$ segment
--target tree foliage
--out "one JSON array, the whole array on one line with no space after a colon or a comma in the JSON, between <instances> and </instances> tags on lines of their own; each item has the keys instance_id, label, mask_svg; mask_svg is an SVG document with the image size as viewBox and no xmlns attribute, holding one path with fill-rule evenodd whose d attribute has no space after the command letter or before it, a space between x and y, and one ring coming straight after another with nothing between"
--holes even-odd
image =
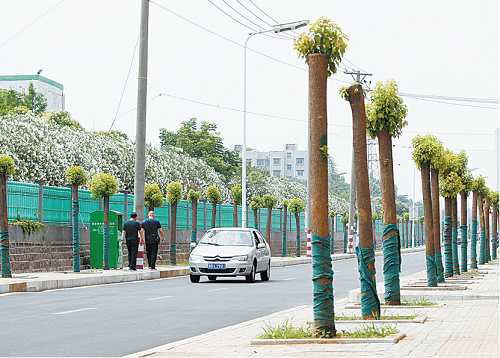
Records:
<instances>
[{"instance_id":1,"label":"tree foliage","mask_svg":"<svg viewBox=\"0 0 500 358\"><path fill-rule=\"evenodd\" d=\"M146 184L145 187L145 207L149 208L152 207L157 208L162 207L164 202L162 193L158 185L159 184Z\"/></svg>"},{"instance_id":2,"label":"tree foliage","mask_svg":"<svg viewBox=\"0 0 500 358\"><path fill-rule=\"evenodd\" d=\"M438 155L442 149L442 145L440 141L434 136L429 134L423 135L425 136L419 135L415 136L412 140L413 149L412 154L412 158L416 165L420 171L421 163L432 162L433 158Z\"/></svg>"},{"instance_id":3,"label":"tree foliage","mask_svg":"<svg viewBox=\"0 0 500 358\"><path fill-rule=\"evenodd\" d=\"M440 181L439 186L439 190L441 195L446 198L453 198L457 196L463 189L463 185L460 178L456 172L451 171L444 177Z\"/></svg>"},{"instance_id":4,"label":"tree foliage","mask_svg":"<svg viewBox=\"0 0 500 358\"><path fill-rule=\"evenodd\" d=\"M14 162L13 158L5 154L0 154L0 175L10 175L14 173L15 169Z\"/></svg>"},{"instance_id":5,"label":"tree foliage","mask_svg":"<svg viewBox=\"0 0 500 358\"><path fill-rule=\"evenodd\" d=\"M231 197L234 199L232 200L238 204L241 204L242 200L242 189L240 184L236 184L235 186L231 188Z\"/></svg>"},{"instance_id":6,"label":"tree foliage","mask_svg":"<svg viewBox=\"0 0 500 358\"><path fill-rule=\"evenodd\" d=\"M47 106L46 100L44 95L35 91L33 83L31 82L28 87L27 93L21 93L12 89L8 90L0 89L0 116L8 114L21 114L30 111L35 115L38 115L44 112Z\"/></svg>"},{"instance_id":7,"label":"tree foliage","mask_svg":"<svg viewBox=\"0 0 500 358\"><path fill-rule=\"evenodd\" d=\"M115 178L111 174L107 173L99 173L94 175L87 184L87 185L92 194L92 198L96 199L101 198L105 196L109 197L113 195L117 192L117 182Z\"/></svg>"},{"instance_id":8,"label":"tree foliage","mask_svg":"<svg viewBox=\"0 0 500 358\"><path fill-rule=\"evenodd\" d=\"M397 95L398 91L398 86L394 80L387 80L384 85L382 82L377 82L374 90L370 92L370 100L366 108L367 118L366 122L367 128L367 134L372 138L377 138L380 131L387 130L393 139L399 137L402 133L402 128L408 124L405 118L407 114L407 107L401 98Z\"/></svg>"},{"instance_id":9,"label":"tree foliage","mask_svg":"<svg viewBox=\"0 0 500 358\"><path fill-rule=\"evenodd\" d=\"M85 184L87 180L87 175L81 166L70 166L66 171L66 181L71 184L75 184L79 186L81 186Z\"/></svg>"},{"instance_id":10,"label":"tree foliage","mask_svg":"<svg viewBox=\"0 0 500 358\"><path fill-rule=\"evenodd\" d=\"M187 201L189 202L193 202L196 204L197 204L199 199L200 199L201 195L201 191L196 191L192 189L190 189L187 195Z\"/></svg>"},{"instance_id":11,"label":"tree foliage","mask_svg":"<svg viewBox=\"0 0 500 358\"><path fill-rule=\"evenodd\" d=\"M71 119L71 116L69 112L64 110L54 110L52 111L46 112L42 114L41 118L54 123L60 126L67 126L76 129L85 130L78 121Z\"/></svg>"},{"instance_id":12,"label":"tree foliage","mask_svg":"<svg viewBox=\"0 0 500 358\"><path fill-rule=\"evenodd\" d=\"M194 158L200 158L226 178L226 182L234 174L241 160L235 150L229 150L224 147L222 138L217 130L217 123L202 121L199 130L196 118L191 118L187 121L182 121L180 129L176 132L167 130L161 127L159 138L162 147L172 147L181 148L184 153Z\"/></svg>"},{"instance_id":13,"label":"tree foliage","mask_svg":"<svg viewBox=\"0 0 500 358\"><path fill-rule=\"evenodd\" d=\"M293 213L297 213L304 212L306 208L303 200L295 197L289 200L288 211Z\"/></svg>"},{"instance_id":14,"label":"tree foliage","mask_svg":"<svg viewBox=\"0 0 500 358\"><path fill-rule=\"evenodd\" d=\"M302 33L294 44L294 48L298 53L300 57L305 59L306 63L308 63L308 55L313 54L326 54L328 58L328 76L335 74L347 47L346 41L349 39L341 30L338 25L334 24L329 18L320 17L310 28L308 33Z\"/></svg>"},{"instance_id":15,"label":"tree foliage","mask_svg":"<svg viewBox=\"0 0 500 358\"><path fill-rule=\"evenodd\" d=\"M178 204L182 199L182 194L183 190L182 188L182 184L178 182L172 182L167 185L167 193L166 198L169 203L173 205L174 204Z\"/></svg>"},{"instance_id":16,"label":"tree foliage","mask_svg":"<svg viewBox=\"0 0 500 358\"><path fill-rule=\"evenodd\" d=\"M260 196L254 195L253 197L252 195L251 201L249 205L251 210L258 210L262 208L262 199Z\"/></svg>"},{"instance_id":17,"label":"tree foliage","mask_svg":"<svg viewBox=\"0 0 500 358\"><path fill-rule=\"evenodd\" d=\"M209 186L206 191L205 194L209 202L213 204L219 203L221 200L221 198L219 190L214 186Z\"/></svg>"},{"instance_id":18,"label":"tree foliage","mask_svg":"<svg viewBox=\"0 0 500 358\"><path fill-rule=\"evenodd\" d=\"M267 194L263 196L263 198L262 203L265 208L271 208L271 209L275 206L277 202L277 198L273 195L269 195Z\"/></svg>"}]
</instances>

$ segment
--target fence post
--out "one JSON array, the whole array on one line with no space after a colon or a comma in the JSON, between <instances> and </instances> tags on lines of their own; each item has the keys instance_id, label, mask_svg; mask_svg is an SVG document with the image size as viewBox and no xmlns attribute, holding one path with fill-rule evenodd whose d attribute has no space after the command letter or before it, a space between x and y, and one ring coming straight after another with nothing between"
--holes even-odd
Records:
<instances>
[{"instance_id":1,"label":"fence post","mask_svg":"<svg viewBox=\"0 0 500 358\"><path fill-rule=\"evenodd\" d=\"M221 223L222 211L222 206L221 206L222 204L220 203L218 204L219 206L218 210L219 214L219 221L218 219L219 224L219 228L221 227ZM216 203L215 205L217 205Z\"/></svg>"},{"instance_id":2,"label":"fence post","mask_svg":"<svg viewBox=\"0 0 500 358\"><path fill-rule=\"evenodd\" d=\"M189 230L190 225L189 220L189 203L186 199L186 230Z\"/></svg>"},{"instance_id":3,"label":"fence post","mask_svg":"<svg viewBox=\"0 0 500 358\"><path fill-rule=\"evenodd\" d=\"M202 201L204 205L203 214L204 212L204 217L203 222L205 232L207 228L207 201L208 200L204 199L199 200Z\"/></svg>"},{"instance_id":4,"label":"fence post","mask_svg":"<svg viewBox=\"0 0 500 358\"><path fill-rule=\"evenodd\" d=\"M101 211L103 210L103 200L104 199L100 198L98 200L98 210Z\"/></svg>"},{"instance_id":5,"label":"fence post","mask_svg":"<svg viewBox=\"0 0 500 358\"><path fill-rule=\"evenodd\" d=\"M43 190L44 192L43 186L45 183L45 181L43 180L35 180L35 183L39 185L38 207L38 219L42 224L43 222Z\"/></svg>"},{"instance_id":6,"label":"fence post","mask_svg":"<svg viewBox=\"0 0 500 358\"><path fill-rule=\"evenodd\" d=\"M128 197L129 191L125 190L120 190L119 192L124 194L124 205L123 222L124 222L128 220Z\"/></svg>"}]
</instances>

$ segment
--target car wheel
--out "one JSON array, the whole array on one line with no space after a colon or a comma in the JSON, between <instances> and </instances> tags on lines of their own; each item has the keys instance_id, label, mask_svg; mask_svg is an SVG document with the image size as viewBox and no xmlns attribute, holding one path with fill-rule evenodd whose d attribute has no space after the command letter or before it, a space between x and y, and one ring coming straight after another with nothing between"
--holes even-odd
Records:
<instances>
[{"instance_id":1,"label":"car wheel","mask_svg":"<svg viewBox=\"0 0 500 358\"><path fill-rule=\"evenodd\" d=\"M255 281L255 276L256 266L255 262L252 266L251 271L249 275L245 276L247 282L251 283Z\"/></svg>"},{"instance_id":2,"label":"car wheel","mask_svg":"<svg viewBox=\"0 0 500 358\"><path fill-rule=\"evenodd\" d=\"M190 281L193 283L198 283L200 280L200 276L196 275L194 275L190 274Z\"/></svg>"},{"instance_id":3,"label":"car wheel","mask_svg":"<svg viewBox=\"0 0 500 358\"><path fill-rule=\"evenodd\" d=\"M261 272L260 275L262 281L269 281L270 277L270 270L271 266L269 261L266 271Z\"/></svg>"},{"instance_id":4,"label":"car wheel","mask_svg":"<svg viewBox=\"0 0 500 358\"><path fill-rule=\"evenodd\" d=\"M215 281L217 278L217 276L213 275L208 275L208 279L211 281Z\"/></svg>"}]
</instances>

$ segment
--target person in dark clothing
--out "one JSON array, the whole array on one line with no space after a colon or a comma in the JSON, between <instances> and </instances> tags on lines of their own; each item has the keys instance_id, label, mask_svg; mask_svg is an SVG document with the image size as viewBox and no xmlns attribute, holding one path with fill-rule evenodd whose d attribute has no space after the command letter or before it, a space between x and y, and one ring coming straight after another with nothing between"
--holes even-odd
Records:
<instances>
[{"instance_id":1,"label":"person in dark clothing","mask_svg":"<svg viewBox=\"0 0 500 358\"><path fill-rule=\"evenodd\" d=\"M128 221L123 225L122 236L122 242L125 242L127 246L129 259L129 267L131 271L136 271L136 264L138 248L139 244L143 244L144 240L142 235L141 226L139 222L137 222L137 214L134 212L132 212Z\"/></svg>"},{"instance_id":2,"label":"person in dark clothing","mask_svg":"<svg viewBox=\"0 0 500 358\"><path fill-rule=\"evenodd\" d=\"M152 270L156 270L155 266L157 257L158 247L160 240L158 233L160 233L164 244L165 241L164 233L162 229L159 221L155 219L155 214L153 210L148 213L148 219L144 221L141 225L141 231L146 243L146 253L148 261L149 268Z\"/></svg>"}]
</instances>

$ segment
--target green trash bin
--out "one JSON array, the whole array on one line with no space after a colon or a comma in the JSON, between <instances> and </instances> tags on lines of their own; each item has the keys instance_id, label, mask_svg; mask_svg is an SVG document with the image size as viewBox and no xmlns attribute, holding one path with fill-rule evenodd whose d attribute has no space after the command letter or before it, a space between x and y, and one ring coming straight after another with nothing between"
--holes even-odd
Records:
<instances>
[{"instance_id":1,"label":"green trash bin","mask_svg":"<svg viewBox=\"0 0 500 358\"><path fill-rule=\"evenodd\" d=\"M95 211L90 214L90 266L94 268L103 268L104 235L104 211L100 210L101 211ZM121 234L123 226L123 214L119 212L109 210L109 235L110 239L109 258L109 262L110 268L123 268L123 248L121 245Z\"/></svg>"}]
</instances>

